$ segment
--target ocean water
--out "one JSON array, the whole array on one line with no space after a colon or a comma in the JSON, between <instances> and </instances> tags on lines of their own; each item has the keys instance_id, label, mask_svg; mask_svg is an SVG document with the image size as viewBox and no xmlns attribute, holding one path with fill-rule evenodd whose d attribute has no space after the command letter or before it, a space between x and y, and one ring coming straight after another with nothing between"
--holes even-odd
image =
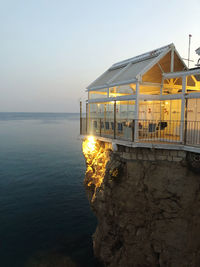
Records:
<instances>
[{"instance_id":1,"label":"ocean water","mask_svg":"<svg viewBox=\"0 0 200 267\"><path fill-rule=\"evenodd\" d=\"M79 114L31 113L0 113L0 267L18 267L29 266L26 264L39 255L57 253L65 255L69 257L80 266L95 266L92 250L92 241L91 237L96 227L96 220L90 209L89 205L84 189L83 183L85 168L85 163L81 148L81 142L78 137L79 133Z\"/></svg>"}]
</instances>

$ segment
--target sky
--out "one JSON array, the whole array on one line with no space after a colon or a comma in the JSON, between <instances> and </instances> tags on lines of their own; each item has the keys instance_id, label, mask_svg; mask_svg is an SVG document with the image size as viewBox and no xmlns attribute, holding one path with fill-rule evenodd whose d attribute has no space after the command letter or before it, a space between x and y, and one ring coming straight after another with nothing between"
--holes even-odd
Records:
<instances>
[{"instance_id":1,"label":"sky","mask_svg":"<svg viewBox=\"0 0 200 267\"><path fill-rule=\"evenodd\" d=\"M188 35L192 33L191 46L191 57L196 63L198 58L194 51L200 46L200 0L194 0L119 0L90 0L9 0L0 0L0 108L0 112L79 112L79 100L86 97L85 88L102 73L114 63L160 47L173 42L182 57L187 58L188 50ZM190 67L194 66L193 62Z\"/></svg>"}]
</instances>

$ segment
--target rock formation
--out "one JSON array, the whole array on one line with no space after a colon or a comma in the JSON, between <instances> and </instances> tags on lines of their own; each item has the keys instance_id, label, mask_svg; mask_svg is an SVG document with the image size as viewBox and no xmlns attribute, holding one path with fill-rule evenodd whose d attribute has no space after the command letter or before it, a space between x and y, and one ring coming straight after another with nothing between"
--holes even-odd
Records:
<instances>
[{"instance_id":1,"label":"rock formation","mask_svg":"<svg viewBox=\"0 0 200 267\"><path fill-rule=\"evenodd\" d=\"M88 161L86 154L87 168L85 183L91 207L98 219L98 225L96 231L93 236L93 244L95 256L102 262L104 266L115 267L200 267L200 174L194 172L188 167L187 160L187 154L183 151L174 151L157 149L127 148L118 146L118 151L114 152L110 150L110 145L102 142L97 142L98 157L96 153L90 154L90 161ZM101 168L101 181L99 184L94 178L98 180L99 170L99 162L102 163Z\"/></svg>"}]
</instances>

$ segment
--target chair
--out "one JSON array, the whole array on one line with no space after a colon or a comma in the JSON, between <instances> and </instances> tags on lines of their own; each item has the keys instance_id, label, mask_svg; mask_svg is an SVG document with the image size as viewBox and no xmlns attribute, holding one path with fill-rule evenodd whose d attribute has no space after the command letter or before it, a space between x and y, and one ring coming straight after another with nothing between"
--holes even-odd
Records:
<instances>
[{"instance_id":1,"label":"chair","mask_svg":"<svg viewBox=\"0 0 200 267\"><path fill-rule=\"evenodd\" d=\"M109 130L109 122L106 121L105 124L105 129L108 130Z\"/></svg>"},{"instance_id":2,"label":"chair","mask_svg":"<svg viewBox=\"0 0 200 267\"><path fill-rule=\"evenodd\" d=\"M151 123L150 122L149 127L148 129L149 133L153 133L156 132L156 123Z\"/></svg>"},{"instance_id":3,"label":"chair","mask_svg":"<svg viewBox=\"0 0 200 267\"><path fill-rule=\"evenodd\" d=\"M158 124L158 130L164 130L168 125L166 121L160 121Z\"/></svg>"},{"instance_id":4,"label":"chair","mask_svg":"<svg viewBox=\"0 0 200 267\"><path fill-rule=\"evenodd\" d=\"M118 132L122 132L123 131L123 127L122 123L118 123Z\"/></svg>"},{"instance_id":5,"label":"chair","mask_svg":"<svg viewBox=\"0 0 200 267\"><path fill-rule=\"evenodd\" d=\"M96 130L97 127L97 121L93 121L93 125Z\"/></svg>"}]
</instances>

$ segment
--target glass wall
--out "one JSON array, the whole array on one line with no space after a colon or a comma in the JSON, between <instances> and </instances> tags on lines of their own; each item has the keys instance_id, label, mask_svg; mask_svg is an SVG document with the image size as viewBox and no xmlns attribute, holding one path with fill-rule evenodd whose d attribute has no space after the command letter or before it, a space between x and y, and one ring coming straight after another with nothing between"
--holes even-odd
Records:
<instances>
[{"instance_id":1,"label":"glass wall","mask_svg":"<svg viewBox=\"0 0 200 267\"><path fill-rule=\"evenodd\" d=\"M161 118L161 101L140 101L139 106L139 119L142 120L160 120Z\"/></svg>"},{"instance_id":2,"label":"glass wall","mask_svg":"<svg viewBox=\"0 0 200 267\"><path fill-rule=\"evenodd\" d=\"M165 120L169 121L170 120L174 121L177 120L181 120L181 100L168 100L164 101L140 101L139 108L139 119L142 120Z\"/></svg>"},{"instance_id":3,"label":"glass wall","mask_svg":"<svg viewBox=\"0 0 200 267\"><path fill-rule=\"evenodd\" d=\"M113 127L114 117L114 102L105 102L101 103L95 103L89 104L89 130L91 134L106 135L112 135L113 133L114 125Z\"/></svg>"},{"instance_id":4,"label":"glass wall","mask_svg":"<svg viewBox=\"0 0 200 267\"><path fill-rule=\"evenodd\" d=\"M94 91L89 91L89 99L95 99L102 98L106 98L109 96L107 95L108 89L106 88L102 89L101 89Z\"/></svg>"},{"instance_id":5,"label":"glass wall","mask_svg":"<svg viewBox=\"0 0 200 267\"><path fill-rule=\"evenodd\" d=\"M116 117L119 121L120 120L126 119L131 120L135 119L135 101L117 101L116 104Z\"/></svg>"},{"instance_id":6,"label":"glass wall","mask_svg":"<svg viewBox=\"0 0 200 267\"><path fill-rule=\"evenodd\" d=\"M90 133L92 134L96 134L108 137L112 137L113 139L114 131L114 101L110 102L89 104L89 125ZM132 127L134 123L135 115L135 101L116 101L116 137L123 138L127 139L127 140L132 138Z\"/></svg>"},{"instance_id":7,"label":"glass wall","mask_svg":"<svg viewBox=\"0 0 200 267\"><path fill-rule=\"evenodd\" d=\"M150 139L154 138L160 140L180 141L180 137L181 105L181 100L168 100L166 101L140 101L139 108L139 139L146 139L144 138Z\"/></svg>"},{"instance_id":8,"label":"glass wall","mask_svg":"<svg viewBox=\"0 0 200 267\"><path fill-rule=\"evenodd\" d=\"M159 140L165 140L178 141L180 140L181 114L181 100L167 100L163 101L140 101L139 106L139 139L150 138L159 138ZM113 102L97 103L89 104L89 128L91 134L99 135L112 138L114 137L114 128L115 130L116 139L133 140L134 128L136 117L135 105L135 101L111 101ZM188 112L190 111L195 114L197 121L200 117L200 109L197 100L193 100L188 106ZM114 119L114 118L115 102L116 104L116 125ZM194 112L191 111L193 107ZM190 119L195 119L191 117Z\"/></svg>"},{"instance_id":9,"label":"glass wall","mask_svg":"<svg viewBox=\"0 0 200 267\"><path fill-rule=\"evenodd\" d=\"M167 101L161 101L161 120L179 121L181 120L181 100L171 100Z\"/></svg>"},{"instance_id":10,"label":"glass wall","mask_svg":"<svg viewBox=\"0 0 200 267\"><path fill-rule=\"evenodd\" d=\"M135 94L136 86L135 84L129 84L125 85L117 86L109 88L109 97L114 97L126 95L131 95Z\"/></svg>"},{"instance_id":11,"label":"glass wall","mask_svg":"<svg viewBox=\"0 0 200 267\"><path fill-rule=\"evenodd\" d=\"M120 139L129 140L133 140L134 128L134 120L136 119L135 108L135 101L122 101L118 102L117 100L116 105L116 138Z\"/></svg>"},{"instance_id":12,"label":"glass wall","mask_svg":"<svg viewBox=\"0 0 200 267\"><path fill-rule=\"evenodd\" d=\"M124 85L112 87L108 88L110 89L106 88L92 91L89 91L89 99L107 98L108 96L108 89L109 91L109 97L116 97L120 96L131 95L135 94L136 86L135 84L126 84L128 85Z\"/></svg>"},{"instance_id":13,"label":"glass wall","mask_svg":"<svg viewBox=\"0 0 200 267\"><path fill-rule=\"evenodd\" d=\"M200 121L200 99L188 99L187 102L188 102L187 105L187 120L190 121Z\"/></svg>"}]
</instances>

